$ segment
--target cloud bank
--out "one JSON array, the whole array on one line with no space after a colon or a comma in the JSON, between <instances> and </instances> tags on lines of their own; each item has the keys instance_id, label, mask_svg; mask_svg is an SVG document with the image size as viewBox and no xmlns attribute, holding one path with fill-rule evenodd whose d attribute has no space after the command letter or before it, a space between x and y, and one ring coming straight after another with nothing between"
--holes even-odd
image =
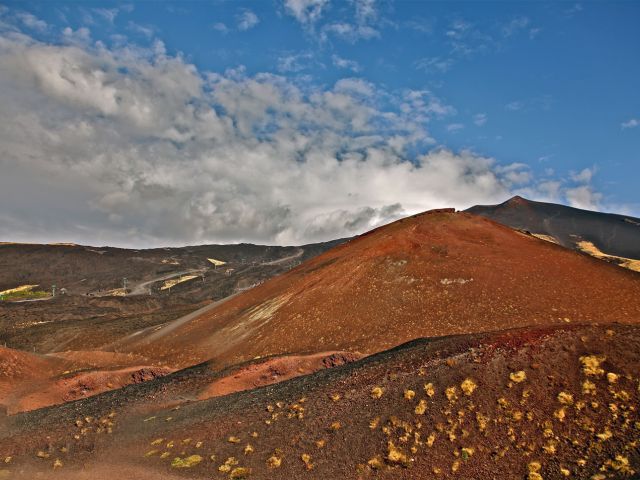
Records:
<instances>
[{"instance_id":1,"label":"cloud bank","mask_svg":"<svg viewBox=\"0 0 640 480\"><path fill-rule=\"evenodd\" d=\"M108 47L87 37L46 44L16 30L0 31L0 114L4 120L0 125L0 241L61 241L128 246L150 246L243 241L277 244L299 244L352 235L407 214L441 206L467 207L474 204L502 202L515 188L524 188L532 179L525 164L500 165L494 160L469 151L456 152L437 146L426 128L432 120L449 116L454 110L427 90L388 92L358 78L345 78L328 87L316 87L269 73L248 76L241 68L224 72L202 72L179 55L168 55L160 40L147 47ZM320 14L323 2L289 2L291 13L310 22ZM575 191L575 198L584 202L586 193Z\"/></svg>"}]
</instances>

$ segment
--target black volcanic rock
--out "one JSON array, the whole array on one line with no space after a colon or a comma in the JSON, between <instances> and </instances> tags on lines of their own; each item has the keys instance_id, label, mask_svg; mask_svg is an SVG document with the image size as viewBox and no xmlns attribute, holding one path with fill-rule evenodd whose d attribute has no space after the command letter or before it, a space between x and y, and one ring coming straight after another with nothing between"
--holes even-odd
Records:
<instances>
[{"instance_id":1,"label":"black volcanic rock","mask_svg":"<svg viewBox=\"0 0 640 480\"><path fill-rule=\"evenodd\" d=\"M629 216L585 210L562 205L528 200L519 196L515 196L503 203L496 205L476 205L466 210L466 212L485 217L511 227L537 234L547 235L555 238L558 243L564 247L578 250L577 243L581 241L591 242L603 252L607 254L634 259L640 259L640 219Z\"/></svg>"}]
</instances>

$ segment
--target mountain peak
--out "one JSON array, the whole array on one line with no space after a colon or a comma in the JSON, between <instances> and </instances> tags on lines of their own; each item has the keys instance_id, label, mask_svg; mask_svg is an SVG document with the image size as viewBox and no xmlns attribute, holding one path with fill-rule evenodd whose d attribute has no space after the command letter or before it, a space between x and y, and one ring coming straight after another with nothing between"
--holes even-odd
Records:
<instances>
[{"instance_id":1,"label":"mountain peak","mask_svg":"<svg viewBox=\"0 0 640 480\"><path fill-rule=\"evenodd\" d=\"M530 203L530 201L518 195L515 195L505 202L505 204L526 204Z\"/></svg>"}]
</instances>

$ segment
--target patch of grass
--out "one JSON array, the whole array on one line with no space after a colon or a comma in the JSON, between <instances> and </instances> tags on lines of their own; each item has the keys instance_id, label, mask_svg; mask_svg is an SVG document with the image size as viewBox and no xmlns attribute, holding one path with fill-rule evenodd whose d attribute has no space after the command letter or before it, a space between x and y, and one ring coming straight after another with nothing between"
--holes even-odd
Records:
<instances>
[{"instance_id":1,"label":"patch of grass","mask_svg":"<svg viewBox=\"0 0 640 480\"><path fill-rule=\"evenodd\" d=\"M199 455L193 455L183 458L177 457L172 461L171 466L174 468L190 468L198 464L202 461L202 457Z\"/></svg>"},{"instance_id":2,"label":"patch of grass","mask_svg":"<svg viewBox=\"0 0 640 480\"><path fill-rule=\"evenodd\" d=\"M42 290L34 290L39 285L25 285L0 292L0 301L12 301L29 300L49 297L50 293Z\"/></svg>"}]
</instances>

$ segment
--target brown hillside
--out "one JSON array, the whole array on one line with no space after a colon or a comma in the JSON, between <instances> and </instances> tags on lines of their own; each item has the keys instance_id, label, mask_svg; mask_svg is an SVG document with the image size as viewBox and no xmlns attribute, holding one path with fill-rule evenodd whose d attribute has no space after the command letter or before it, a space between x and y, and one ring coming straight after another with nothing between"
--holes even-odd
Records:
<instances>
[{"instance_id":1,"label":"brown hillside","mask_svg":"<svg viewBox=\"0 0 640 480\"><path fill-rule=\"evenodd\" d=\"M380 351L415 338L498 330L530 325L620 321L629 323L640 321L640 276L500 225L488 219L451 210L439 210L413 216L377 229L339 246L260 286L230 300L194 319L174 327L169 326L136 336L134 342L119 348L179 367L210 359L220 367L265 355L336 350L367 353Z\"/></svg>"},{"instance_id":2,"label":"brown hillside","mask_svg":"<svg viewBox=\"0 0 640 480\"><path fill-rule=\"evenodd\" d=\"M69 480L160 479L336 480L397 479L416 480L447 479L555 480L632 479L640 470L640 453L638 449L639 416L640 326L615 325L548 327L420 340L363 360L255 390L199 401L186 400L169 408L153 404L184 372L65 405L8 417L0 427L0 478L32 480L38 478Z\"/></svg>"},{"instance_id":3,"label":"brown hillside","mask_svg":"<svg viewBox=\"0 0 640 480\"><path fill-rule=\"evenodd\" d=\"M107 352L68 352L55 355L41 355L0 347L0 411L11 414L84 398L127 385L139 383L170 373L171 369L146 366L144 358Z\"/></svg>"}]
</instances>

